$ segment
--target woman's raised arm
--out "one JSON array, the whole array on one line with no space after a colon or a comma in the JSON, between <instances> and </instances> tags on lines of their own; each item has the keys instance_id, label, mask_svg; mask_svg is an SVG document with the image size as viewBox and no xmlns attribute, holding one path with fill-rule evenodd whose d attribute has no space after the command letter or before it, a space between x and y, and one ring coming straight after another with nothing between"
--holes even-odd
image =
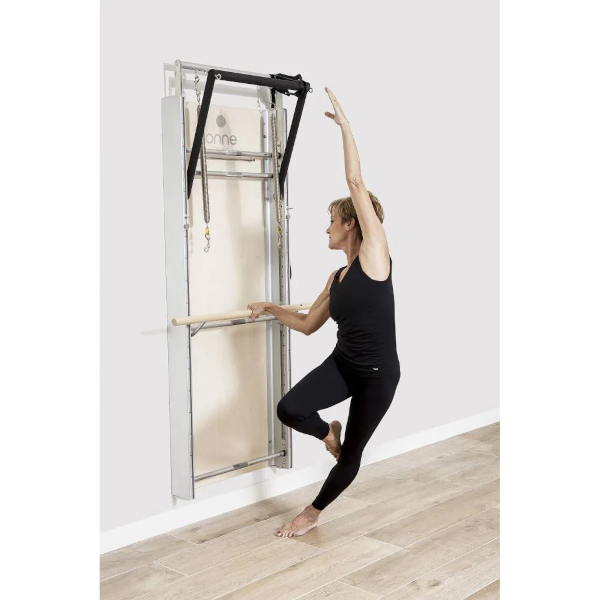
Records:
<instances>
[{"instance_id":1,"label":"woman's raised arm","mask_svg":"<svg viewBox=\"0 0 600 600\"><path fill-rule=\"evenodd\" d=\"M325 88L331 101L335 113L325 112L325 115L339 125L342 133L344 153L345 173L351 196L359 221L365 242L369 245L382 245L387 247L387 239L382 224L377 216L362 177L358 152L348 121L337 99L329 88Z\"/></svg>"}]
</instances>

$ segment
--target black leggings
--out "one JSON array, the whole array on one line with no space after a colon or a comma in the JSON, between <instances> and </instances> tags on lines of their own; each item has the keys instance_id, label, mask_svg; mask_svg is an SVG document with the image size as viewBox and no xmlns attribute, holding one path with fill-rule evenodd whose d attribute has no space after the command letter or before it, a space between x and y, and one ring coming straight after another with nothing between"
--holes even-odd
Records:
<instances>
[{"instance_id":1,"label":"black leggings","mask_svg":"<svg viewBox=\"0 0 600 600\"><path fill-rule=\"evenodd\" d=\"M344 438L339 459L329 474L316 498L312 503L312 507L322 510L339 496L351 483L358 473L364 448L390 406L400 379L400 372L377 378L364 376L348 366L343 359L330 355L323 363L305 376L284 395L277 405L277 415L281 422L295 430L323 440L329 434L329 424L320 417L317 411L333 406L352 396Z\"/></svg>"}]
</instances>

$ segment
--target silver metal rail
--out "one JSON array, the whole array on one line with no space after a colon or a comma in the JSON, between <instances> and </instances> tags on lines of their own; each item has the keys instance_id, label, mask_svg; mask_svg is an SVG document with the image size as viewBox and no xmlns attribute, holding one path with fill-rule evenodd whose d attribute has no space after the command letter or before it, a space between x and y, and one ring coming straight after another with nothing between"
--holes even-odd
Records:
<instances>
[{"instance_id":1,"label":"silver metal rail","mask_svg":"<svg viewBox=\"0 0 600 600\"><path fill-rule=\"evenodd\" d=\"M258 173L246 172L237 172L215 171L208 171L207 175L210 178L242 179L253 179L258 180L273 179L273 173L256 172ZM201 171L196 169L195 173L195 177L201 177Z\"/></svg>"},{"instance_id":2,"label":"silver metal rail","mask_svg":"<svg viewBox=\"0 0 600 600\"><path fill-rule=\"evenodd\" d=\"M251 465L270 460L274 458L281 457L286 455L286 451L282 450L281 452L272 454L233 465L220 469L198 475L193 478L195 482L229 472L247 467Z\"/></svg>"},{"instance_id":3,"label":"silver metal rail","mask_svg":"<svg viewBox=\"0 0 600 600\"><path fill-rule=\"evenodd\" d=\"M256 152L232 150L206 150L206 159L231 160L241 160L254 161L258 159L271 159L273 155L269 152ZM186 153L191 153L191 148L186 146Z\"/></svg>"},{"instance_id":4,"label":"silver metal rail","mask_svg":"<svg viewBox=\"0 0 600 600\"><path fill-rule=\"evenodd\" d=\"M200 331L215 328L219 328L231 326L255 323L269 321L278 320L274 315L268 315L270 316L258 317L254 320L247 318L243 318L210 322L206 322L202 323L193 329L191 335L193 336Z\"/></svg>"},{"instance_id":5,"label":"silver metal rail","mask_svg":"<svg viewBox=\"0 0 600 600\"><path fill-rule=\"evenodd\" d=\"M238 73L248 75L261 77L265 77L269 78L271 75L265 74L242 71L238 69L225 68L207 65L193 63L180 61L175 61L175 66L179 65L182 69L186 70L207 72L212 69L216 71L220 71Z\"/></svg>"}]
</instances>

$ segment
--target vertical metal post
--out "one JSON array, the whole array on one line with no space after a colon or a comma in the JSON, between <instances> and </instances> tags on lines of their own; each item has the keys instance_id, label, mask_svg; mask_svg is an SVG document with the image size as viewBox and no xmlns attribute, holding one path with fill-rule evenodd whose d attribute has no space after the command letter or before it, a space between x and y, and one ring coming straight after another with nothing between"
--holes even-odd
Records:
<instances>
[{"instance_id":1,"label":"vertical metal post","mask_svg":"<svg viewBox=\"0 0 600 600\"><path fill-rule=\"evenodd\" d=\"M272 466L290 469L292 464L291 429L280 422L276 415L276 405L289 388L289 349L287 328L276 321L270 321L264 324L266 328L267 366L267 392L269 435L269 453L276 453L284 450L287 455L272 459ZM275 196L275 180L265 182L264 220L265 236L265 296L267 301L277 304L284 304L289 297L287 272L285 267L287 248L286 224L282 221L282 248L278 249L278 235L275 229L277 212ZM277 115L277 136L281 145L278 149L271 138L271 118L272 110L263 111L263 151L272 153L273 158L266 162L266 171L273 172L273 160L278 160L278 152L282 157L285 149L286 133L285 113L281 101L281 94L275 93L279 100ZM285 201L281 219L285 220Z\"/></svg>"},{"instance_id":2,"label":"vertical metal post","mask_svg":"<svg viewBox=\"0 0 600 600\"><path fill-rule=\"evenodd\" d=\"M182 73L181 62L179 60L175 62L175 95L178 96L185 97L183 86L183 82L182 77L185 75Z\"/></svg>"},{"instance_id":3,"label":"vertical metal post","mask_svg":"<svg viewBox=\"0 0 600 600\"><path fill-rule=\"evenodd\" d=\"M188 200L186 184L185 115L185 97L178 95L163 98L161 104L162 130L164 213L166 273L167 291L167 321L171 462L171 486L173 495L187 500L194 499L193 470L192 386L191 377L190 327L174 327L170 319L177 314L189 315L188 210Z\"/></svg>"},{"instance_id":4,"label":"vertical metal post","mask_svg":"<svg viewBox=\"0 0 600 600\"><path fill-rule=\"evenodd\" d=\"M283 243L281 251L281 300L283 304L290 304L290 248L288 196L288 183L289 177L286 176L283 188ZM282 330L285 334L282 340L282 354L284 358L283 393L286 394L289 390L292 384L292 372L290 335L289 328L282 326ZM287 129L287 112L283 108L282 97L280 93L277 104L281 106L279 114L281 137L282 153L286 150L287 139L286 135Z\"/></svg>"},{"instance_id":5,"label":"vertical metal post","mask_svg":"<svg viewBox=\"0 0 600 600\"><path fill-rule=\"evenodd\" d=\"M282 244L279 250L279 283L281 304L290 304L290 289L288 208L288 177L286 176L281 187L282 199ZM291 362L290 333L289 328L280 323L281 383L281 396L285 395L291 387ZM280 153L285 158L287 142L287 113L283 107L283 95L275 92L275 103L277 114L277 136L281 143ZM291 468L293 459L292 444L292 429L284 425L283 430L283 445L287 450L287 456L282 458L282 467Z\"/></svg>"}]
</instances>

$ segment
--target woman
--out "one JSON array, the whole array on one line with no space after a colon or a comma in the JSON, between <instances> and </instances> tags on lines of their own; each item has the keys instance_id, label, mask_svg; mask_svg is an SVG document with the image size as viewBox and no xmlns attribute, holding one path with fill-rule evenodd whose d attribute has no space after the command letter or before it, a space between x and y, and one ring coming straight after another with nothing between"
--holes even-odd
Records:
<instances>
[{"instance_id":1,"label":"woman","mask_svg":"<svg viewBox=\"0 0 600 600\"><path fill-rule=\"evenodd\" d=\"M386 237L382 226L383 211L380 203L366 188L362 180L358 154L348 122L336 98L329 89L325 88L333 105L334 113L324 113L342 129L346 176L351 196L332 202L329 209L332 218L328 231L330 248L344 250L348 264L330 275L326 286L307 314L295 313L269 303L249 303L253 320L262 313L271 313L286 326L309 335L318 330L330 316L338 323L337 344L332 353L323 363L300 380L278 403L277 414L282 423L325 442L326 448L337 460L315 500L288 524L277 530L276 535L289 537L302 535L317 525L319 513L343 492L357 476L364 448L390 406L400 379L400 365L396 348L394 299L391 272L392 264ZM352 396L344 441L340 445L341 425L338 420L328 424L316 412L342 402Z\"/></svg>"}]
</instances>

